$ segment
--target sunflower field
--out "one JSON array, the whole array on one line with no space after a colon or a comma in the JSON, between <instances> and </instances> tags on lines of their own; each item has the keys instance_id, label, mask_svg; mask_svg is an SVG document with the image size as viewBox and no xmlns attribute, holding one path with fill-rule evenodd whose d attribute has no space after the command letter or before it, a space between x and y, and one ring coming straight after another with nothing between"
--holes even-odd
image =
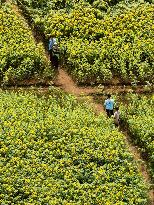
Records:
<instances>
[{"instance_id":1,"label":"sunflower field","mask_svg":"<svg viewBox=\"0 0 154 205\"><path fill-rule=\"evenodd\" d=\"M57 205L62 204L69 205L92 204L109 205L118 204L116 205L133 204L140 205L147 204L147 188L138 170L133 158L124 142L124 136L113 127L112 120L107 120L103 114L97 117L87 105L77 103L76 98L70 95L52 91L46 96L38 93L37 95L32 92L15 92L1 91L0 96L0 156L1 160L0 165L0 204L35 204Z\"/></svg>"},{"instance_id":2,"label":"sunflower field","mask_svg":"<svg viewBox=\"0 0 154 205\"><path fill-rule=\"evenodd\" d=\"M152 170L152 176L154 180L154 117L154 111L153 107L154 103L154 96L152 97L140 96L133 94L135 95L130 95L127 97L128 101L129 102L128 107L123 107L123 111L122 116L123 119L126 123L129 131L134 140L135 144L139 145L141 148L143 153L147 154L149 158L151 170Z\"/></svg>"},{"instance_id":3,"label":"sunflower field","mask_svg":"<svg viewBox=\"0 0 154 205\"><path fill-rule=\"evenodd\" d=\"M50 35L54 35L59 39L61 50L67 69L78 83L111 83L114 78L118 77L120 82L129 83L146 84L147 81L153 84L154 80L154 19L154 5L152 1L114 1L110 0L104 1L82 1L72 1L68 0L64 1L61 0L57 1L37 1L31 0L29 1L21 0L17 1L19 5L23 5L29 16L33 21L45 34L47 40Z\"/></svg>"},{"instance_id":4,"label":"sunflower field","mask_svg":"<svg viewBox=\"0 0 154 205\"><path fill-rule=\"evenodd\" d=\"M16 82L24 79L45 77L46 75L53 76L53 71L45 54L43 46L41 43L36 44L35 40L32 35L32 33L28 27L24 20L20 15L15 13L10 5L3 3L0 8L0 65L0 77L1 83Z\"/></svg>"}]
</instances>

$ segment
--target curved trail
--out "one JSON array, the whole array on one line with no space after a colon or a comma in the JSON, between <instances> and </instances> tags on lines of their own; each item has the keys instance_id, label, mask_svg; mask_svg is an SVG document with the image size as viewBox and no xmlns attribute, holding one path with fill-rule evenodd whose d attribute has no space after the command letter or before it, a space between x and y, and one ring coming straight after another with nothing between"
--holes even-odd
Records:
<instances>
[{"instance_id":1,"label":"curved trail","mask_svg":"<svg viewBox=\"0 0 154 205\"><path fill-rule=\"evenodd\" d=\"M66 92L75 95L80 101L80 99L84 99L86 95L87 96L96 93L100 93L105 88L101 88L95 87L97 88L89 87L78 87L72 79L67 73L67 72L62 69L60 69L57 77L54 81L54 85L59 87ZM131 138L127 133L126 131L122 130L123 133L125 137L125 141L128 148L131 153L133 154L134 158L138 165L138 169L141 174L142 172L142 175L146 184L150 184L151 182L150 175L149 175L146 163L141 156L141 152L139 151L138 147L133 145ZM88 99L89 102L92 106L96 114L98 115L103 112L104 112L103 104L99 103L96 102L92 96L89 96ZM128 92L132 88L128 87L116 86L108 89L105 91L112 93L113 90L116 95L116 90L114 89L118 88L118 92ZM38 35L36 31L33 30L31 24L30 26L26 19L25 22L30 28L34 37L36 43L43 42L43 41L42 37ZM150 190L149 191L149 205L154 205L154 190L152 189ZM13 10L20 16L24 19L24 17L19 9L16 5L12 5ZM6 2L12 4L10 0L6 0ZM47 50L45 50L45 51L47 55Z\"/></svg>"}]
</instances>

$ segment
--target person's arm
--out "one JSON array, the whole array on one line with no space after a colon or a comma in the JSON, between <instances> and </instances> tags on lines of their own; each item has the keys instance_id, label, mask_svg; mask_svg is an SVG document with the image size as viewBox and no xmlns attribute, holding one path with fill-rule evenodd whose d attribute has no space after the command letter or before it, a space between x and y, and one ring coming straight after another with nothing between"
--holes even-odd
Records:
<instances>
[{"instance_id":1,"label":"person's arm","mask_svg":"<svg viewBox=\"0 0 154 205\"><path fill-rule=\"evenodd\" d=\"M53 45L57 44L57 39L55 38L53 38Z\"/></svg>"},{"instance_id":2,"label":"person's arm","mask_svg":"<svg viewBox=\"0 0 154 205\"><path fill-rule=\"evenodd\" d=\"M53 46L53 39L50 39L49 42L49 50L51 50Z\"/></svg>"},{"instance_id":3,"label":"person's arm","mask_svg":"<svg viewBox=\"0 0 154 205\"><path fill-rule=\"evenodd\" d=\"M114 115L114 119L118 118L117 117L117 113L115 111Z\"/></svg>"},{"instance_id":4,"label":"person's arm","mask_svg":"<svg viewBox=\"0 0 154 205\"><path fill-rule=\"evenodd\" d=\"M50 51L52 47L52 43L50 39L49 41L49 48L48 46L49 51Z\"/></svg>"},{"instance_id":5,"label":"person's arm","mask_svg":"<svg viewBox=\"0 0 154 205\"><path fill-rule=\"evenodd\" d=\"M105 108L106 106L106 101L105 99L104 106Z\"/></svg>"},{"instance_id":6,"label":"person's arm","mask_svg":"<svg viewBox=\"0 0 154 205\"><path fill-rule=\"evenodd\" d=\"M113 108L114 110L114 106L115 104L114 99L112 99Z\"/></svg>"}]
</instances>

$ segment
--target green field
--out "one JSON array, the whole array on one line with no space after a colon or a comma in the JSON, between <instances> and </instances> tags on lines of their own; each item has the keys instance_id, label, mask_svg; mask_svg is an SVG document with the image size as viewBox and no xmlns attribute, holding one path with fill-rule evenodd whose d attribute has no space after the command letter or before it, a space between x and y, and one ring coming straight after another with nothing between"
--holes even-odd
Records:
<instances>
[{"instance_id":1,"label":"green field","mask_svg":"<svg viewBox=\"0 0 154 205\"><path fill-rule=\"evenodd\" d=\"M153 83L154 69L153 64L154 66L154 34L153 19L154 7L153 3L136 1L128 1L129 3L125 5L124 1L101 1L102 3L98 1L53 1L52 3L49 1L40 1L36 4L33 0L29 1L23 0L17 2L32 21L34 25L38 27L46 36L46 41L51 34L56 36L59 40L63 57L65 60L66 67L77 83L111 83L116 76L121 83L129 83L146 84L148 82Z\"/></svg>"},{"instance_id":2,"label":"green field","mask_svg":"<svg viewBox=\"0 0 154 205\"><path fill-rule=\"evenodd\" d=\"M1 204L88 204L143 204L147 204L147 188L138 170L133 158L124 142L124 136L114 128L112 120L107 120L104 115L96 116L87 105L77 103L77 100L72 96L58 93L56 94L51 93L48 97L38 95L31 93L0 92L0 113L1 117L0 130L0 134L1 146L0 150L1 162L0 166L1 178L0 188L1 192L0 197Z\"/></svg>"},{"instance_id":3,"label":"green field","mask_svg":"<svg viewBox=\"0 0 154 205\"><path fill-rule=\"evenodd\" d=\"M149 158L150 165L152 173L153 178L154 176L154 117L154 112L153 108L154 102L154 96L143 96L131 95L127 97L127 99L129 103L127 107L123 106L122 118L124 121L127 128L129 132L133 138L134 143L138 145L142 148L142 152L143 152L145 156Z\"/></svg>"},{"instance_id":4,"label":"green field","mask_svg":"<svg viewBox=\"0 0 154 205\"><path fill-rule=\"evenodd\" d=\"M136 205L152 205L153 197L152 193L154 174L154 95L153 91L154 85L154 0L148 0L37 0L14 0L6 1L2 0L0 4L0 143L0 205ZM107 118L103 104L108 93L112 94L116 104L120 106L120 112L121 120L120 127L115 127L113 117ZM54 70L49 60L48 41L51 34L57 38L60 52L60 65L59 70Z\"/></svg>"},{"instance_id":5,"label":"green field","mask_svg":"<svg viewBox=\"0 0 154 205\"><path fill-rule=\"evenodd\" d=\"M35 40L33 37L32 32L28 27L28 26L22 17L18 15L13 11L11 6L7 5L3 5L0 9L0 30L1 28L0 37L0 78L1 84L7 84L9 83L18 84L19 81L32 78L43 78L48 77L53 78L54 73L52 68L50 68L50 64L47 58L42 44L36 44Z\"/></svg>"}]
</instances>

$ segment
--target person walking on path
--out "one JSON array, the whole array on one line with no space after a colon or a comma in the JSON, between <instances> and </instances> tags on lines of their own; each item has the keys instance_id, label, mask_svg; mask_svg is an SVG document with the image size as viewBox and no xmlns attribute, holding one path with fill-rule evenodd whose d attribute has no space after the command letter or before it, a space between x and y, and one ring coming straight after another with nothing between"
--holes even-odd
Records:
<instances>
[{"instance_id":1,"label":"person walking on path","mask_svg":"<svg viewBox=\"0 0 154 205\"><path fill-rule=\"evenodd\" d=\"M106 99L104 104L106 112L108 117L111 117L113 115L114 101L115 100L111 99L111 95L109 94L108 93L108 98Z\"/></svg>"},{"instance_id":2,"label":"person walking on path","mask_svg":"<svg viewBox=\"0 0 154 205\"><path fill-rule=\"evenodd\" d=\"M114 123L116 127L119 127L120 120L120 116L119 107L116 107L115 110L116 110L114 114Z\"/></svg>"},{"instance_id":3,"label":"person walking on path","mask_svg":"<svg viewBox=\"0 0 154 205\"><path fill-rule=\"evenodd\" d=\"M50 61L55 69L58 70L59 62L59 52L57 43L57 39L56 38L52 36L53 37L50 37L49 42L49 46L48 50L49 48Z\"/></svg>"}]
</instances>

